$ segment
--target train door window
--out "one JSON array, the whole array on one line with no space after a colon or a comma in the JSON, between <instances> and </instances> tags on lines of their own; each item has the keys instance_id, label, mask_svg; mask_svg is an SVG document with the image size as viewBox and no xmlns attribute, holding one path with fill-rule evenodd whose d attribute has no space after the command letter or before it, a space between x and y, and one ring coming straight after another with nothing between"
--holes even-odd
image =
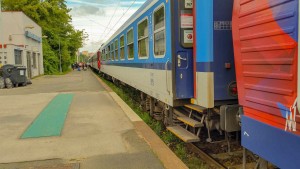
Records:
<instances>
[{"instance_id":1,"label":"train door window","mask_svg":"<svg viewBox=\"0 0 300 169\"><path fill-rule=\"evenodd\" d=\"M149 51L149 46L148 29L148 18L145 19L138 24L138 54L139 58L146 58L150 55L148 55Z\"/></svg>"},{"instance_id":2,"label":"train door window","mask_svg":"<svg viewBox=\"0 0 300 169\"><path fill-rule=\"evenodd\" d=\"M107 46L106 51L106 60L109 60L109 51Z\"/></svg>"},{"instance_id":3,"label":"train door window","mask_svg":"<svg viewBox=\"0 0 300 169\"><path fill-rule=\"evenodd\" d=\"M134 57L134 39L133 28L131 29L127 32L127 53L128 59L132 60Z\"/></svg>"},{"instance_id":4,"label":"train door window","mask_svg":"<svg viewBox=\"0 0 300 169\"><path fill-rule=\"evenodd\" d=\"M165 9L164 4L156 9L155 10L153 14L154 32L154 53L156 57L164 57L166 48L165 35Z\"/></svg>"},{"instance_id":5,"label":"train door window","mask_svg":"<svg viewBox=\"0 0 300 169\"><path fill-rule=\"evenodd\" d=\"M101 58L103 62L105 58L105 50L103 48L102 53L102 57Z\"/></svg>"},{"instance_id":6,"label":"train door window","mask_svg":"<svg viewBox=\"0 0 300 169\"><path fill-rule=\"evenodd\" d=\"M119 47L118 43L118 39L115 40L115 46L114 44L115 48L115 60L119 60L119 52L118 51Z\"/></svg>"},{"instance_id":7,"label":"train door window","mask_svg":"<svg viewBox=\"0 0 300 169\"><path fill-rule=\"evenodd\" d=\"M120 38L120 59L123 60L125 59L125 55L124 44L124 36L123 34Z\"/></svg>"}]
</instances>

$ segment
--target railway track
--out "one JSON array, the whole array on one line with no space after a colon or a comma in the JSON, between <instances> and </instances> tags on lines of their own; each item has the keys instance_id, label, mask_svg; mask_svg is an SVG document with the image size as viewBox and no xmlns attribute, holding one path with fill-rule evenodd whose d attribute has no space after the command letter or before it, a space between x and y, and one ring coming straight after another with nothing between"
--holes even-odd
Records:
<instances>
[{"instance_id":1,"label":"railway track","mask_svg":"<svg viewBox=\"0 0 300 169\"><path fill-rule=\"evenodd\" d=\"M221 145L224 145L224 142L218 142L216 143L187 143L187 147L189 151L195 154L200 158L205 161L207 165L209 168L207 169L243 169L243 149L240 145L236 144L231 152L227 152L221 151L219 150ZM247 152L245 169L259 169L257 161L257 157L253 154L249 152ZM278 169L275 167L271 164L268 164L268 169ZM223 148L222 147L220 148L224 150ZM211 144L208 146L206 145Z\"/></svg>"},{"instance_id":2,"label":"railway track","mask_svg":"<svg viewBox=\"0 0 300 169\"><path fill-rule=\"evenodd\" d=\"M195 145L196 144L191 143L187 143L187 148L192 152L196 154L208 164L209 166L214 167L220 169L226 169L226 167L217 161L213 157L206 153Z\"/></svg>"},{"instance_id":3,"label":"railway track","mask_svg":"<svg viewBox=\"0 0 300 169\"><path fill-rule=\"evenodd\" d=\"M221 152L217 153L207 152L209 151L207 147L203 148L203 144L202 146L198 143L189 143L188 142L187 147L189 150L197 155L206 162L209 168L210 169L242 169L243 167L243 151L241 150L237 150L227 153L229 152ZM252 169L256 168L256 162L252 156L252 155L248 154L247 157L246 169ZM218 148L216 147L220 144L216 144L215 148ZM210 148L212 147L214 146L210 146Z\"/></svg>"}]
</instances>

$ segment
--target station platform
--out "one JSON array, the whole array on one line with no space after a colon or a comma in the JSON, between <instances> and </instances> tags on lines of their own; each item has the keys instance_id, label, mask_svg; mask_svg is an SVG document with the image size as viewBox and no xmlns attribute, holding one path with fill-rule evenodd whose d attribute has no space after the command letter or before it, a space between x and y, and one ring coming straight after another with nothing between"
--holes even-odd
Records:
<instances>
[{"instance_id":1,"label":"station platform","mask_svg":"<svg viewBox=\"0 0 300 169\"><path fill-rule=\"evenodd\" d=\"M133 111L117 95L96 76L89 70L87 71L74 71L66 75L60 76L43 76L32 80L33 84L25 87L0 90L0 169L6 169L77 169L161 169L165 168L170 169L183 169L188 168Z\"/></svg>"}]
</instances>

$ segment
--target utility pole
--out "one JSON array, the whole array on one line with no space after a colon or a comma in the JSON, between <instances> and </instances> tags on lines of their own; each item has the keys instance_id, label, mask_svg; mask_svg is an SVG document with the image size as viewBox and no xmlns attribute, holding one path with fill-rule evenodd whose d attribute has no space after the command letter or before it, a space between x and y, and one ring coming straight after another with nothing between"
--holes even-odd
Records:
<instances>
[{"instance_id":1,"label":"utility pole","mask_svg":"<svg viewBox=\"0 0 300 169\"><path fill-rule=\"evenodd\" d=\"M3 46L2 42L3 44L2 39L5 39L3 37L4 35L2 27L3 23L2 22L2 0L0 0L0 45L2 45L1 51L3 55L3 50L4 44Z\"/></svg>"},{"instance_id":2,"label":"utility pole","mask_svg":"<svg viewBox=\"0 0 300 169\"><path fill-rule=\"evenodd\" d=\"M62 73L62 66L61 63L62 65L61 54L61 46L60 37L59 40L59 49L60 63L60 73ZM0 1L1 1L2 0L0 0Z\"/></svg>"}]
</instances>

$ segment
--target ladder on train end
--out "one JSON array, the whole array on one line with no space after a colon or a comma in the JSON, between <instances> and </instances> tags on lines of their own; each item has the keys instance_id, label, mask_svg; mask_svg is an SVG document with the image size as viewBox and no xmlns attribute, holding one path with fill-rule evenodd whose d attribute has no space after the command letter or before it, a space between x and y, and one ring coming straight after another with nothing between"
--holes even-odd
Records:
<instances>
[{"instance_id":1,"label":"ladder on train end","mask_svg":"<svg viewBox=\"0 0 300 169\"><path fill-rule=\"evenodd\" d=\"M196 105L185 105L185 108L188 108L189 110L188 116L176 109L173 110L177 117L176 119L183 124L181 124L176 125L167 127L167 129L179 138L185 142L189 143L194 142L199 142L200 140L199 136L201 131L202 127L204 127L204 122L206 117L204 113L206 110L207 109ZM192 118L192 114L194 110L195 111L202 114L201 120L199 121L196 120ZM189 131L189 127L191 127L195 130L195 134Z\"/></svg>"}]
</instances>

